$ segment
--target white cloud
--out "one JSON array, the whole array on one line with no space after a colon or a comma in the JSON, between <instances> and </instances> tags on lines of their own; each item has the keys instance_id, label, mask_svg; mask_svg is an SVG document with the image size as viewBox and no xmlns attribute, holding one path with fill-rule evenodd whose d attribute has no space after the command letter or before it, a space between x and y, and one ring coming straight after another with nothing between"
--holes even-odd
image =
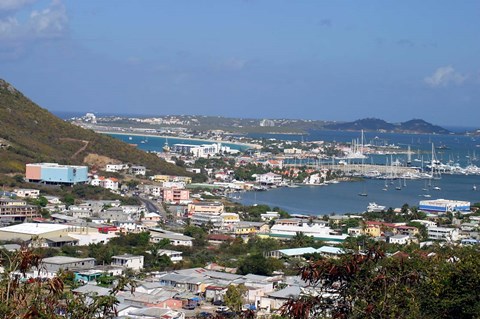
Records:
<instances>
[{"instance_id":1,"label":"white cloud","mask_svg":"<svg viewBox=\"0 0 480 319\"><path fill-rule=\"evenodd\" d=\"M37 35L41 37L56 37L60 36L64 34L68 27L68 18L65 7L60 1L54 0L50 6L50 7L40 11L33 11L30 15L29 25L29 29Z\"/></svg>"},{"instance_id":2,"label":"white cloud","mask_svg":"<svg viewBox=\"0 0 480 319\"><path fill-rule=\"evenodd\" d=\"M14 35L18 30L20 25L16 18L14 17L6 17L8 18L0 19L0 39L2 38L6 38L14 36Z\"/></svg>"},{"instance_id":3,"label":"white cloud","mask_svg":"<svg viewBox=\"0 0 480 319\"><path fill-rule=\"evenodd\" d=\"M467 75L462 74L458 72L451 66L438 67L433 74L424 78L424 82L428 85L433 88L440 87L446 87L452 84L456 85L460 85L467 79Z\"/></svg>"},{"instance_id":4,"label":"white cloud","mask_svg":"<svg viewBox=\"0 0 480 319\"><path fill-rule=\"evenodd\" d=\"M0 0L0 12L3 11L15 11L21 9L25 6L30 4L36 1L37 0Z\"/></svg>"},{"instance_id":5,"label":"white cloud","mask_svg":"<svg viewBox=\"0 0 480 319\"><path fill-rule=\"evenodd\" d=\"M23 41L34 40L40 38L56 38L65 34L68 29L68 16L64 5L59 0L53 0L49 7L39 11L35 10L31 12L27 20L23 21L19 21L15 15L10 15L4 18L0 18L0 40L5 40Z\"/></svg>"}]
</instances>

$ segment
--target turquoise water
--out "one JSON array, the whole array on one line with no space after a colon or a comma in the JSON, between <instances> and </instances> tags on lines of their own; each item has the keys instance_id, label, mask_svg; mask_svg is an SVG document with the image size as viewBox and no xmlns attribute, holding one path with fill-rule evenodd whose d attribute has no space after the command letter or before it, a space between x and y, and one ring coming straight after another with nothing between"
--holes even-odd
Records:
<instances>
[{"instance_id":1,"label":"turquoise water","mask_svg":"<svg viewBox=\"0 0 480 319\"><path fill-rule=\"evenodd\" d=\"M129 135L117 134L109 133L108 135L123 141L127 143L133 144L137 144L137 148L147 151L153 151L162 152L162 149L167 139L163 137L142 136L134 135ZM168 138L168 143L170 147L174 144L190 144L195 145L208 144L212 144L215 142L210 142L197 140L193 140L177 138ZM229 143L223 143L221 144L237 150L243 151L249 148L244 145L233 144Z\"/></svg>"}]
</instances>

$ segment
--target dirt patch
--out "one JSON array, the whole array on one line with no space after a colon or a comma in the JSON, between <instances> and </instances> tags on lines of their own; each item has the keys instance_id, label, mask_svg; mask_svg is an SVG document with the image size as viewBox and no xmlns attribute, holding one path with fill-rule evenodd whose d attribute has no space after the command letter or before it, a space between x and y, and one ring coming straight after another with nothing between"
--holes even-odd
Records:
<instances>
[{"instance_id":1,"label":"dirt patch","mask_svg":"<svg viewBox=\"0 0 480 319\"><path fill-rule=\"evenodd\" d=\"M96 167L102 169L104 169L107 164L118 164L122 163L118 160L110 158L109 157L91 153L84 158L83 162L91 167L95 166Z\"/></svg>"}]
</instances>

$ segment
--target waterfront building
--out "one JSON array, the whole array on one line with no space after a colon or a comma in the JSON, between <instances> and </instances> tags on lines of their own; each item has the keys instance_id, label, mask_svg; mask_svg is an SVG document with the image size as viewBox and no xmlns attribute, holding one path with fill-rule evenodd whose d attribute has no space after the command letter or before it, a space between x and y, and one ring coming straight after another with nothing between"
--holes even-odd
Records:
<instances>
[{"instance_id":1,"label":"waterfront building","mask_svg":"<svg viewBox=\"0 0 480 319\"><path fill-rule=\"evenodd\" d=\"M29 182L34 182L48 184L59 184L71 185L87 183L88 181L88 166L61 165L56 163L35 163L33 164L26 164L26 180Z\"/></svg>"},{"instance_id":2,"label":"waterfront building","mask_svg":"<svg viewBox=\"0 0 480 319\"><path fill-rule=\"evenodd\" d=\"M232 149L228 146L224 146L220 143L215 143L213 144L204 144L200 145L188 144L174 144L172 148L172 152L177 153L190 155L196 157L201 157L205 158L219 154L228 153L232 154L240 152L238 150Z\"/></svg>"},{"instance_id":3,"label":"waterfront building","mask_svg":"<svg viewBox=\"0 0 480 319\"><path fill-rule=\"evenodd\" d=\"M256 182L261 184L264 185L277 185L277 186L281 184L283 180L283 178L281 175L270 172L269 173L261 174L259 174L255 176L256 180Z\"/></svg>"},{"instance_id":4,"label":"waterfront building","mask_svg":"<svg viewBox=\"0 0 480 319\"><path fill-rule=\"evenodd\" d=\"M454 212L456 211L464 213L470 213L470 202L466 201L462 201L442 199L437 199L433 200L424 200L419 202L419 210L423 211L439 213Z\"/></svg>"},{"instance_id":5,"label":"waterfront building","mask_svg":"<svg viewBox=\"0 0 480 319\"><path fill-rule=\"evenodd\" d=\"M298 233L301 233L308 236L311 236L317 239L328 241L342 241L349 236L337 233L330 228L326 222L317 220L306 220L294 218L289 219L281 219L276 221L275 225L272 226L270 230L270 235L273 237L283 237L290 238L294 236Z\"/></svg>"}]
</instances>

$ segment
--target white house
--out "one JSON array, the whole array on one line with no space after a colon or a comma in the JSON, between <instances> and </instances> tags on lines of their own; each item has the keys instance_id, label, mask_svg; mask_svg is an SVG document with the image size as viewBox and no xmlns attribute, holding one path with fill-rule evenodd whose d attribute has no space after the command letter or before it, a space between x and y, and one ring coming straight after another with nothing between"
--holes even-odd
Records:
<instances>
[{"instance_id":1,"label":"white house","mask_svg":"<svg viewBox=\"0 0 480 319\"><path fill-rule=\"evenodd\" d=\"M438 240L455 241L460 239L459 237L459 233L458 229L453 228L439 227L429 227L427 228L428 232L428 238L431 239Z\"/></svg>"},{"instance_id":2,"label":"white house","mask_svg":"<svg viewBox=\"0 0 480 319\"><path fill-rule=\"evenodd\" d=\"M144 261L144 256L139 255L123 254L125 255L113 256L112 257L112 261L111 265L114 266L120 266L124 268L129 268L135 270L139 270L143 269Z\"/></svg>"},{"instance_id":3,"label":"white house","mask_svg":"<svg viewBox=\"0 0 480 319\"><path fill-rule=\"evenodd\" d=\"M268 185L280 185L283 179L281 175L270 172L265 174L260 174L256 176L256 182L261 184Z\"/></svg>"},{"instance_id":4,"label":"white house","mask_svg":"<svg viewBox=\"0 0 480 319\"><path fill-rule=\"evenodd\" d=\"M183 260L182 253L183 252L178 251L163 249L162 249L158 251L158 255L160 256L164 255L168 256L173 263L175 263L179 262Z\"/></svg>"},{"instance_id":5,"label":"white house","mask_svg":"<svg viewBox=\"0 0 480 319\"><path fill-rule=\"evenodd\" d=\"M117 172L125 170L129 167L128 166L127 164L107 164L105 168L105 171L108 172Z\"/></svg>"},{"instance_id":6,"label":"white house","mask_svg":"<svg viewBox=\"0 0 480 319\"><path fill-rule=\"evenodd\" d=\"M40 191L36 189L16 189L15 188L14 193L17 197L24 198L32 198L36 199L39 198L40 194Z\"/></svg>"},{"instance_id":7,"label":"white house","mask_svg":"<svg viewBox=\"0 0 480 319\"><path fill-rule=\"evenodd\" d=\"M142 166L135 165L137 166L131 166L130 169L130 173L133 175L138 175L145 176L146 174L146 167Z\"/></svg>"},{"instance_id":8,"label":"white house","mask_svg":"<svg viewBox=\"0 0 480 319\"><path fill-rule=\"evenodd\" d=\"M410 236L406 235L395 235L390 237L389 238L389 243L394 244L405 245L409 243L410 241Z\"/></svg>"}]
</instances>

